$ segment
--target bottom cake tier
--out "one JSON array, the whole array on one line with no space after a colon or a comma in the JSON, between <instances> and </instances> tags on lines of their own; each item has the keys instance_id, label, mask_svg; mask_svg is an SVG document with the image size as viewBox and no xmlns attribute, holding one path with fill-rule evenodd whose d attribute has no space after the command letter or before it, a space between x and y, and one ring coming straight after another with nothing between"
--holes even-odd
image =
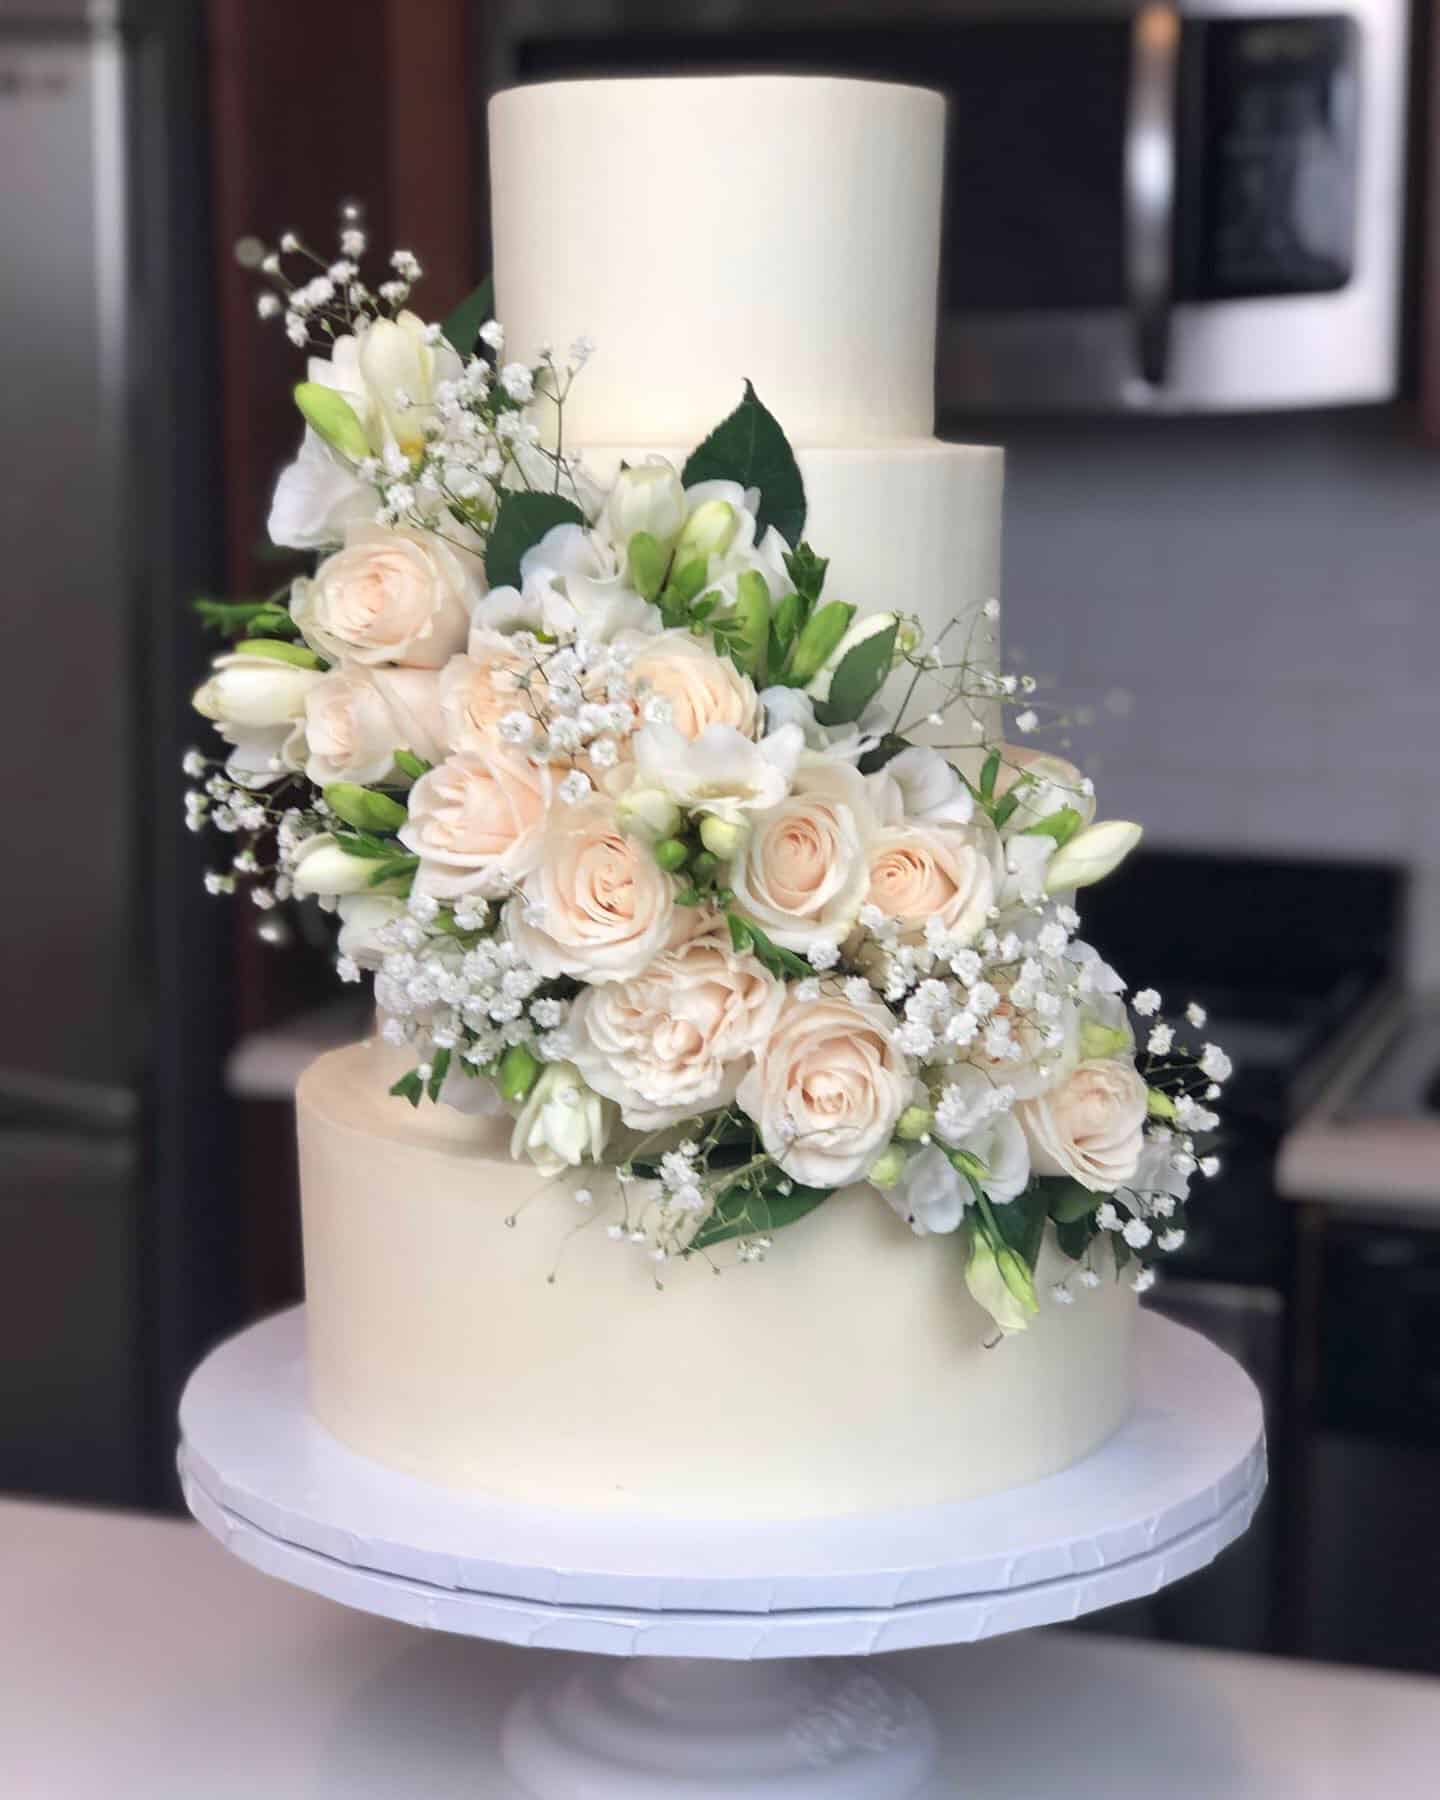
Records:
<instances>
[{"instance_id":1,"label":"bottom cake tier","mask_svg":"<svg viewBox=\"0 0 1440 1800\"><path fill-rule=\"evenodd\" d=\"M726 1249L654 1265L641 1247L610 1237L606 1190L586 1209L574 1202L579 1178L549 1181L507 1157L507 1123L389 1098L390 1052L368 1043L324 1055L303 1074L298 1097L311 1406L323 1425L355 1451L428 1481L526 1503L725 1520L849 1515L962 1500L1036 1480L1085 1457L1121 1425L1133 1405L1135 1295L1110 1278L1066 1308L1046 1303L1028 1331L989 1347L995 1328L964 1286L964 1256L953 1237L917 1239L870 1188L845 1191L778 1236L766 1262L737 1265ZM1042 1287L1059 1275L1059 1251L1047 1246L1038 1274Z\"/></svg>"}]
</instances>

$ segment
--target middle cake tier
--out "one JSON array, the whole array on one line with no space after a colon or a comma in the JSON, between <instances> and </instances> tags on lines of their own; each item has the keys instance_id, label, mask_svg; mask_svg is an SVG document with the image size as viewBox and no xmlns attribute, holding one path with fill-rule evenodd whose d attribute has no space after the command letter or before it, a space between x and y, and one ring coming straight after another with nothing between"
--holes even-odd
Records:
<instances>
[{"instance_id":1,"label":"middle cake tier","mask_svg":"<svg viewBox=\"0 0 1440 1800\"><path fill-rule=\"evenodd\" d=\"M795 448L808 502L804 539L830 563L824 597L851 602L862 613L892 610L919 616L927 642L944 632L947 662L964 654L975 667L995 667L999 630L982 612L986 601L999 595L1004 456L999 448L943 443L928 437L911 441L878 446ZM633 465L658 454L682 469L693 445L589 443L577 445L589 474L609 486L623 462Z\"/></svg>"}]
</instances>

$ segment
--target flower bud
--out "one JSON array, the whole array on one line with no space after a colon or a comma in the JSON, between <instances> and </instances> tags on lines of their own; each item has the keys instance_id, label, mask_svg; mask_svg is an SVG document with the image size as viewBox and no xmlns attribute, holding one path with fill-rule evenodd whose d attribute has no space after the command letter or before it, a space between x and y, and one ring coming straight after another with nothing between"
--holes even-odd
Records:
<instances>
[{"instance_id":1,"label":"flower bud","mask_svg":"<svg viewBox=\"0 0 1440 1800\"><path fill-rule=\"evenodd\" d=\"M911 1105L904 1109L899 1118L895 1127L896 1136L907 1141L918 1141L930 1131L934 1121L934 1114L930 1108L919 1105Z\"/></svg>"},{"instance_id":2,"label":"flower bud","mask_svg":"<svg viewBox=\"0 0 1440 1800\"><path fill-rule=\"evenodd\" d=\"M770 633L771 605L769 590L763 574L752 570L741 573L737 579L732 621L738 629L730 644L732 656L743 672L753 677L758 685L763 686Z\"/></svg>"},{"instance_id":3,"label":"flower bud","mask_svg":"<svg viewBox=\"0 0 1440 1800\"><path fill-rule=\"evenodd\" d=\"M868 1170L866 1178L870 1183L883 1191L893 1188L899 1180L909 1159L909 1153L904 1145L892 1142L882 1151Z\"/></svg>"},{"instance_id":4,"label":"flower bud","mask_svg":"<svg viewBox=\"0 0 1440 1800\"><path fill-rule=\"evenodd\" d=\"M297 899L313 895L338 896L368 891L378 865L373 859L354 856L345 851L330 833L321 833L309 839L297 850L292 872L293 891Z\"/></svg>"},{"instance_id":5,"label":"flower bud","mask_svg":"<svg viewBox=\"0 0 1440 1800\"><path fill-rule=\"evenodd\" d=\"M320 383L307 381L299 384L293 390L296 403L307 423L332 448L351 461L358 462L369 456L371 448L361 420L350 403L335 389Z\"/></svg>"},{"instance_id":6,"label":"flower bud","mask_svg":"<svg viewBox=\"0 0 1440 1800\"><path fill-rule=\"evenodd\" d=\"M1176 1116L1176 1106L1170 1095L1159 1089L1150 1086L1147 1090L1147 1112L1150 1117L1168 1121L1174 1120Z\"/></svg>"},{"instance_id":7,"label":"flower bud","mask_svg":"<svg viewBox=\"0 0 1440 1800\"><path fill-rule=\"evenodd\" d=\"M541 1064L524 1044L509 1046L500 1059L497 1082L501 1097L508 1102L518 1102L524 1100L535 1084L540 1072Z\"/></svg>"},{"instance_id":8,"label":"flower bud","mask_svg":"<svg viewBox=\"0 0 1440 1800\"><path fill-rule=\"evenodd\" d=\"M616 804L620 825L627 834L644 839L657 840L670 837L678 826L681 818L680 809L669 795L659 788L635 785L621 795Z\"/></svg>"},{"instance_id":9,"label":"flower bud","mask_svg":"<svg viewBox=\"0 0 1440 1800\"><path fill-rule=\"evenodd\" d=\"M1142 828L1137 824L1124 821L1104 821L1082 830L1052 856L1045 868L1045 885L1047 892L1054 893L1090 885L1112 873L1141 840Z\"/></svg>"},{"instance_id":10,"label":"flower bud","mask_svg":"<svg viewBox=\"0 0 1440 1800\"><path fill-rule=\"evenodd\" d=\"M721 859L708 850L702 850L693 857L690 867L692 876L697 883L710 880L717 872L721 864Z\"/></svg>"},{"instance_id":11,"label":"flower bud","mask_svg":"<svg viewBox=\"0 0 1440 1800\"><path fill-rule=\"evenodd\" d=\"M264 656L232 654L216 658L210 678L194 693L192 704L202 715L218 724L251 727L268 727L286 724L303 717L307 692L324 677L318 669L302 668Z\"/></svg>"},{"instance_id":12,"label":"flower bud","mask_svg":"<svg viewBox=\"0 0 1440 1800\"><path fill-rule=\"evenodd\" d=\"M1108 1026L1090 1016L1081 1019L1078 1040L1080 1060L1105 1060L1132 1049L1133 1037L1129 1030L1119 1026Z\"/></svg>"},{"instance_id":13,"label":"flower bud","mask_svg":"<svg viewBox=\"0 0 1440 1800\"><path fill-rule=\"evenodd\" d=\"M736 508L727 501L714 499L702 503L686 520L675 546L675 564L682 568L692 560L705 559L728 550L738 532L741 517Z\"/></svg>"},{"instance_id":14,"label":"flower bud","mask_svg":"<svg viewBox=\"0 0 1440 1800\"><path fill-rule=\"evenodd\" d=\"M681 839L674 837L666 837L654 845L654 853L656 861L662 869L668 872L676 872L684 866L689 856L689 846Z\"/></svg>"},{"instance_id":15,"label":"flower bud","mask_svg":"<svg viewBox=\"0 0 1440 1800\"><path fill-rule=\"evenodd\" d=\"M597 1161L604 1153L615 1111L587 1086L578 1068L570 1062L547 1063L529 1092L517 1118L511 1140L510 1155L516 1161L527 1158L544 1174L553 1175L588 1160Z\"/></svg>"},{"instance_id":16,"label":"flower bud","mask_svg":"<svg viewBox=\"0 0 1440 1800\"><path fill-rule=\"evenodd\" d=\"M285 663L298 668L318 670L323 667L321 660L315 653L302 644L286 640L259 638L246 638L236 643L234 653L238 655L254 656Z\"/></svg>"},{"instance_id":17,"label":"flower bud","mask_svg":"<svg viewBox=\"0 0 1440 1800\"><path fill-rule=\"evenodd\" d=\"M828 699L835 672L849 652L868 639L897 626L897 615L892 611L884 611L866 615L850 624L813 676L806 682L806 691L814 700L822 702ZM800 642L804 645L804 634Z\"/></svg>"},{"instance_id":18,"label":"flower bud","mask_svg":"<svg viewBox=\"0 0 1440 1800\"><path fill-rule=\"evenodd\" d=\"M644 533L654 541L663 559L667 560L685 523L685 494L679 474L668 461L658 457L619 472L606 506L609 528L617 549L624 550L637 533Z\"/></svg>"},{"instance_id":19,"label":"flower bud","mask_svg":"<svg viewBox=\"0 0 1440 1800\"><path fill-rule=\"evenodd\" d=\"M669 563L669 554L651 534L641 531L631 536L627 556L627 572L630 584L646 601L653 601L662 588Z\"/></svg>"},{"instance_id":20,"label":"flower bud","mask_svg":"<svg viewBox=\"0 0 1440 1800\"><path fill-rule=\"evenodd\" d=\"M1018 1299L1008 1282L995 1253L983 1231L977 1229L972 1236L971 1252L965 1275L966 1284L973 1298L990 1316L1002 1332L1008 1335L1028 1329L1029 1315L1039 1310L1031 1282L1029 1305ZM1014 1253L1007 1250L1005 1254L1015 1261Z\"/></svg>"},{"instance_id":21,"label":"flower bud","mask_svg":"<svg viewBox=\"0 0 1440 1800\"><path fill-rule=\"evenodd\" d=\"M845 636L856 611L855 606L839 601L831 601L817 609L802 629L791 656L788 675L791 685L803 685L811 681Z\"/></svg>"},{"instance_id":22,"label":"flower bud","mask_svg":"<svg viewBox=\"0 0 1440 1800\"><path fill-rule=\"evenodd\" d=\"M359 830L382 834L394 833L406 822L407 812L405 807L384 794L352 783L336 782L323 788L324 799L338 818Z\"/></svg>"},{"instance_id":23,"label":"flower bud","mask_svg":"<svg viewBox=\"0 0 1440 1800\"><path fill-rule=\"evenodd\" d=\"M700 820L699 833L704 848L723 861L732 860L744 847L749 837L748 827L741 821L731 820L715 814L707 814Z\"/></svg>"}]
</instances>

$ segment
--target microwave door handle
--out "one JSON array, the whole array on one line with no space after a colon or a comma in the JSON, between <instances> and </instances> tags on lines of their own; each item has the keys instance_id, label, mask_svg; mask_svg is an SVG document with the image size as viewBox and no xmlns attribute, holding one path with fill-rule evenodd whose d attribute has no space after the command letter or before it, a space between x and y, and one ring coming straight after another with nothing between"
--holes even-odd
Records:
<instances>
[{"instance_id":1,"label":"microwave door handle","mask_svg":"<svg viewBox=\"0 0 1440 1800\"><path fill-rule=\"evenodd\" d=\"M1162 0L1151 0L1135 14L1131 43L1131 76L1124 147L1125 271L1127 292L1140 374L1150 387L1162 386L1166 376L1170 331L1176 167L1177 102L1181 28L1180 7Z\"/></svg>"}]
</instances>

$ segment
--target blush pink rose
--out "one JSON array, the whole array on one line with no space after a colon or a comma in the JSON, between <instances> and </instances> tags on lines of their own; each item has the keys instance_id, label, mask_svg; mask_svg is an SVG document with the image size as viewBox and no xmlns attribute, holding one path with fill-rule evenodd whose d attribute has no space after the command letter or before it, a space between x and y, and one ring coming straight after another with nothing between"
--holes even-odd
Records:
<instances>
[{"instance_id":1,"label":"blush pink rose","mask_svg":"<svg viewBox=\"0 0 1440 1800\"><path fill-rule=\"evenodd\" d=\"M1141 1156L1147 1108L1147 1087L1131 1063L1115 1060L1082 1061L1060 1085L1015 1105L1015 1115L1027 1137L1034 1171L1038 1174L1068 1176L1090 1191L1110 1192L1134 1178Z\"/></svg>"},{"instance_id":2,"label":"blush pink rose","mask_svg":"<svg viewBox=\"0 0 1440 1800\"><path fill-rule=\"evenodd\" d=\"M551 790L550 769L534 764L520 752L493 750L464 752L448 759L417 780L408 797L408 820L398 833L401 842L421 861L415 880L416 890L445 900L476 892L495 899L513 891L538 863Z\"/></svg>"}]
</instances>

